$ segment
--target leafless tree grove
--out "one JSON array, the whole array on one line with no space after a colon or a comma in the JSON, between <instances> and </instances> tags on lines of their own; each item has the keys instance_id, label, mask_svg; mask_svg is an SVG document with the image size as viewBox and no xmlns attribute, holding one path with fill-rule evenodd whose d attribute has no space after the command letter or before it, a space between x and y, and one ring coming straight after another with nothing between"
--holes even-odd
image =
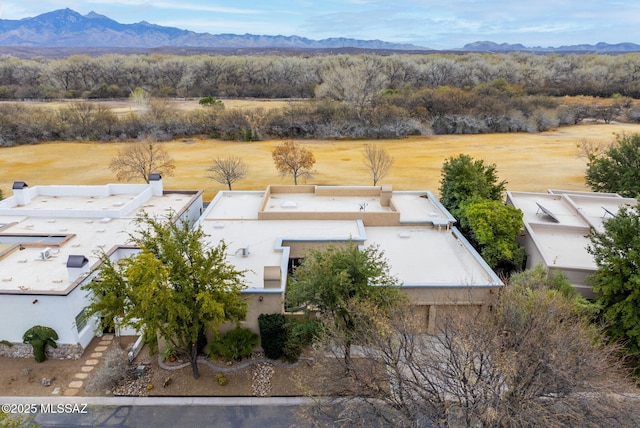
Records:
<instances>
[{"instance_id":1,"label":"leafless tree grove","mask_svg":"<svg viewBox=\"0 0 640 428\"><path fill-rule=\"evenodd\" d=\"M181 136L204 135L232 140L255 140L265 138L392 138L431 133L536 132L592 118L607 122L614 120L640 121L640 105L633 100L640 98L640 54L608 55L538 55L533 53L483 54L472 53L453 55L439 54L399 54L388 56L370 54L289 56L129 55L112 54L99 56L75 55L57 59L4 57L0 64L0 100L16 101L26 99L49 100L63 98L83 100L90 111L69 111L57 116L49 109L24 108L7 104L0 106L0 145L12 145L59 139L107 141L133 139L152 133L160 140ZM175 97L195 98L208 96L219 98L253 97L307 100L287 108L249 113L214 109L164 114L154 110L154 100ZM146 108L125 117L110 116L98 103L102 100L115 98L134 101L144 99ZM580 96L610 98L610 102L568 102L561 96Z\"/></svg>"},{"instance_id":2,"label":"leafless tree grove","mask_svg":"<svg viewBox=\"0 0 640 428\"><path fill-rule=\"evenodd\" d=\"M466 308L449 312L440 320L436 335L424 335L402 306L391 317L385 317L368 308L358 314L370 322L359 323L361 343L352 352L354 361L347 375L334 345L317 352L314 377L322 389L311 391L317 399L302 412L302 417L315 426L343 425L368 427L375 426L420 427L424 426L487 427L565 427L636 426L640 421L638 398L626 393L635 389L621 374L617 348L606 345L599 330L577 314L571 302L557 293L544 289L534 290L510 285L503 292L497 305L490 310Z\"/></svg>"}]
</instances>

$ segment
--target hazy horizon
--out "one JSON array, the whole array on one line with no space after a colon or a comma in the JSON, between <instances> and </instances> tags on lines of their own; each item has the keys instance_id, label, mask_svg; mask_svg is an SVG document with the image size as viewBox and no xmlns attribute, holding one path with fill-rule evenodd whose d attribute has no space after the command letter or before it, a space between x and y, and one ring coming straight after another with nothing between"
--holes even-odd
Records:
<instances>
[{"instance_id":1,"label":"hazy horizon","mask_svg":"<svg viewBox=\"0 0 640 428\"><path fill-rule=\"evenodd\" d=\"M498 43L521 43L527 46L555 47L578 44L640 42L640 28L637 24L640 13L640 1L621 0L604 4L595 0L569 1L541 0L526 3L505 0L467 1L397 0L393 2L358 0L316 2L312 1L273 1L258 3L244 0L226 1L187 0L174 3L164 0L80 0L76 1L46 0L32 2L0 0L0 18L15 20L32 17L59 9L69 8L84 15L92 11L124 24L146 21L153 24L184 29L200 33L219 34L223 33L269 35L299 36L317 40L338 37L412 44L433 49L454 49L476 41L488 40Z\"/></svg>"}]
</instances>

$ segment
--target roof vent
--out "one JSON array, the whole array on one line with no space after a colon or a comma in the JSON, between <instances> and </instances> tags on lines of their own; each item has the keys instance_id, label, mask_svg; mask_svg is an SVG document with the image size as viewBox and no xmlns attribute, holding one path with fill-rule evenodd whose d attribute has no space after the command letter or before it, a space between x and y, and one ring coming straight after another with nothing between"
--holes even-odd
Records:
<instances>
[{"instance_id":1,"label":"roof vent","mask_svg":"<svg viewBox=\"0 0 640 428\"><path fill-rule=\"evenodd\" d=\"M67 264L67 268L82 268L89 260L83 255L69 255L68 257Z\"/></svg>"},{"instance_id":2,"label":"roof vent","mask_svg":"<svg viewBox=\"0 0 640 428\"><path fill-rule=\"evenodd\" d=\"M295 208L297 207L297 203L294 201L283 201L281 205L282 208Z\"/></svg>"},{"instance_id":3,"label":"roof vent","mask_svg":"<svg viewBox=\"0 0 640 428\"><path fill-rule=\"evenodd\" d=\"M240 248L233 254L237 255L239 252L242 257L248 257L249 253L249 248L248 246L244 246Z\"/></svg>"},{"instance_id":4,"label":"roof vent","mask_svg":"<svg viewBox=\"0 0 640 428\"><path fill-rule=\"evenodd\" d=\"M51 256L51 248L49 247L45 247L40 253L40 259L43 260L48 260Z\"/></svg>"}]
</instances>

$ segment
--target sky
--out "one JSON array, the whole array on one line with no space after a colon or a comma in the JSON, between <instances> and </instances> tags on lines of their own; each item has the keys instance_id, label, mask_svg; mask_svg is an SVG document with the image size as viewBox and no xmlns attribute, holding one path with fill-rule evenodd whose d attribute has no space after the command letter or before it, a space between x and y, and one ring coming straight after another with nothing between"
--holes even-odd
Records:
<instances>
[{"instance_id":1,"label":"sky","mask_svg":"<svg viewBox=\"0 0 640 428\"><path fill-rule=\"evenodd\" d=\"M432 49L449 49L462 47L468 43L487 40L499 43L521 43L526 46L557 47L562 45L630 42L640 44L640 0L385 0L302 1L290 0L236 0L232 1L188 0L171 1L167 0L0 0L0 18L16 20L31 17L58 9L69 8L83 15L93 11L124 24L146 21L153 24L189 30L200 33L220 34L295 35L316 40L333 37L341 37L411 44Z\"/></svg>"}]
</instances>

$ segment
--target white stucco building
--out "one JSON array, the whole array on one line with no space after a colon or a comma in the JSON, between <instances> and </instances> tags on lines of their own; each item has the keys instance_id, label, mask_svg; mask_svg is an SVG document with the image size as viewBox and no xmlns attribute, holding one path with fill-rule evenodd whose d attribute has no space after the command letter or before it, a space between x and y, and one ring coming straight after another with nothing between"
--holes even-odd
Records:
<instances>
[{"instance_id":1,"label":"white stucco building","mask_svg":"<svg viewBox=\"0 0 640 428\"><path fill-rule=\"evenodd\" d=\"M637 205L636 199L622 197L616 194L604 193L549 190L548 193L519 192L511 191L507 192L507 204L520 209L524 215L524 233L520 240L528 255L526 268L531 268L541 264L551 271L561 271L583 296L590 298L596 297L587 281L586 277L597 269L593 256L587 250L591 229L602 231L604 222L616 214L621 207Z\"/></svg>"},{"instance_id":2,"label":"white stucco building","mask_svg":"<svg viewBox=\"0 0 640 428\"><path fill-rule=\"evenodd\" d=\"M53 328L59 335L58 345L61 355L79 355L93 338L96 326L94 322L79 323L79 316L88 302L87 292L81 289L84 283L91 280L99 263L99 256L103 251L115 260L131 254L137 250L129 245L129 235L136 217L143 212L156 216L173 216L173 220L184 219L194 223L202 213L202 191L165 191L160 174L151 174L150 184L109 184L101 186L62 185L29 187L25 182L14 182L12 196L0 201L0 340L21 344L24 332L35 324ZM11 348L1 345L0 353L11 354Z\"/></svg>"}]
</instances>

